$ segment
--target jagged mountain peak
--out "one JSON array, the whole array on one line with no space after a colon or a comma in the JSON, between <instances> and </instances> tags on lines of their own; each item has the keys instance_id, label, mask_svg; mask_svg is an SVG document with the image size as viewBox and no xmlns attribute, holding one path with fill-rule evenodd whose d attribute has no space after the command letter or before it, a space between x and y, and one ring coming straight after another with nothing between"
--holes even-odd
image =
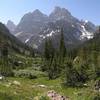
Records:
<instances>
[{"instance_id":1,"label":"jagged mountain peak","mask_svg":"<svg viewBox=\"0 0 100 100\"><path fill-rule=\"evenodd\" d=\"M66 8L62 8L58 6L56 6L53 11L53 13L64 13L71 14Z\"/></svg>"},{"instance_id":2,"label":"jagged mountain peak","mask_svg":"<svg viewBox=\"0 0 100 100\"><path fill-rule=\"evenodd\" d=\"M40 21L42 19L46 19L47 17L48 16L44 14L38 9L37 9L32 12L26 13L22 18L20 22L22 23L28 21L32 22L38 20L36 21ZM19 22L19 24L20 24L20 23Z\"/></svg>"},{"instance_id":3,"label":"jagged mountain peak","mask_svg":"<svg viewBox=\"0 0 100 100\"><path fill-rule=\"evenodd\" d=\"M48 22L48 16L44 14L37 9L36 10L30 13L25 14L22 18L15 31L15 32L17 35L15 36L20 36L20 39L24 40L23 41L24 43L27 39L28 38L29 39L32 35L37 34L41 31L41 29L45 24L46 23Z\"/></svg>"},{"instance_id":4,"label":"jagged mountain peak","mask_svg":"<svg viewBox=\"0 0 100 100\"><path fill-rule=\"evenodd\" d=\"M7 24L11 24L15 25L13 21L9 20L8 20Z\"/></svg>"},{"instance_id":5,"label":"jagged mountain peak","mask_svg":"<svg viewBox=\"0 0 100 100\"><path fill-rule=\"evenodd\" d=\"M39 9L35 9L37 10L34 10L32 14L38 14L43 15L43 14Z\"/></svg>"},{"instance_id":6,"label":"jagged mountain peak","mask_svg":"<svg viewBox=\"0 0 100 100\"><path fill-rule=\"evenodd\" d=\"M32 16L36 18L37 17L39 19L44 18L42 17L47 18L48 16L47 15L43 13L38 9L37 9L32 12Z\"/></svg>"},{"instance_id":7,"label":"jagged mountain peak","mask_svg":"<svg viewBox=\"0 0 100 100\"><path fill-rule=\"evenodd\" d=\"M16 26L13 21L9 20L8 21L6 25L10 32L13 34L15 30Z\"/></svg>"},{"instance_id":8,"label":"jagged mountain peak","mask_svg":"<svg viewBox=\"0 0 100 100\"><path fill-rule=\"evenodd\" d=\"M53 12L57 12L61 11L61 7L57 6L56 6L53 11Z\"/></svg>"},{"instance_id":9,"label":"jagged mountain peak","mask_svg":"<svg viewBox=\"0 0 100 100\"><path fill-rule=\"evenodd\" d=\"M69 20L72 16L70 12L66 9L65 8L55 7L53 11L52 13L51 11L51 15L50 13L49 18L52 20L54 20L67 19Z\"/></svg>"}]
</instances>

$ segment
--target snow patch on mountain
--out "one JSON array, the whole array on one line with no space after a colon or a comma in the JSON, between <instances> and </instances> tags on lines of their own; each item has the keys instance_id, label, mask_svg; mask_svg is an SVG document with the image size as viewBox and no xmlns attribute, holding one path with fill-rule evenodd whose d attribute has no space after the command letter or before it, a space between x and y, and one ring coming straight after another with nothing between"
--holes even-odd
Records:
<instances>
[{"instance_id":1,"label":"snow patch on mountain","mask_svg":"<svg viewBox=\"0 0 100 100\"><path fill-rule=\"evenodd\" d=\"M86 20L85 19L85 23L88 23L90 21Z\"/></svg>"},{"instance_id":2,"label":"snow patch on mountain","mask_svg":"<svg viewBox=\"0 0 100 100\"><path fill-rule=\"evenodd\" d=\"M82 35L81 33L80 40L81 40L85 38L89 39L93 38L93 33L89 32L86 30L84 25L81 25L81 29Z\"/></svg>"},{"instance_id":3,"label":"snow patch on mountain","mask_svg":"<svg viewBox=\"0 0 100 100\"><path fill-rule=\"evenodd\" d=\"M58 30L54 31L52 30L49 34L43 35L43 34L38 37L45 39L46 37L50 37L54 35L52 34L56 34L55 33L60 31ZM47 31L46 29L43 33L47 32Z\"/></svg>"},{"instance_id":4,"label":"snow patch on mountain","mask_svg":"<svg viewBox=\"0 0 100 100\"><path fill-rule=\"evenodd\" d=\"M40 35L40 39L41 38L45 39L46 37L44 35Z\"/></svg>"},{"instance_id":5,"label":"snow patch on mountain","mask_svg":"<svg viewBox=\"0 0 100 100\"><path fill-rule=\"evenodd\" d=\"M15 34L16 37L22 34L24 32L19 32Z\"/></svg>"},{"instance_id":6,"label":"snow patch on mountain","mask_svg":"<svg viewBox=\"0 0 100 100\"><path fill-rule=\"evenodd\" d=\"M52 31L50 33L45 36L49 37L51 36L56 32Z\"/></svg>"},{"instance_id":7,"label":"snow patch on mountain","mask_svg":"<svg viewBox=\"0 0 100 100\"><path fill-rule=\"evenodd\" d=\"M31 39L26 39L25 42L26 43Z\"/></svg>"}]
</instances>

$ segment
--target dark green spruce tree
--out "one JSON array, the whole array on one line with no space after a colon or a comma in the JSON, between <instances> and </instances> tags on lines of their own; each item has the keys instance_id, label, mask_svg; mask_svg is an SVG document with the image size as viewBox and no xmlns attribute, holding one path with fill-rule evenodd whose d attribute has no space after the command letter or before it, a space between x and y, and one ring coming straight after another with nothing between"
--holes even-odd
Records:
<instances>
[{"instance_id":1,"label":"dark green spruce tree","mask_svg":"<svg viewBox=\"0 0 100 100\"><path fill-rule=\"evenodd\" d=\"M59 58L58 56L59 62L59 66L61 67L62 66L63 67L65 56L66 58L66 48L64 40L63 29L62 27L61 29L60 41L59 48Z\"/></svg>"},{"instance_id":2,"label":"dark green spruce tree","mask_svg":"<svg viewBox=\"0 0 100 100\"><path fill-rule=\"evenodd\" d=\"M55 54L55 50L52 43L51 39L47 38L45 41L44 50L44 62L43 60L44 66L42 66L42 70L45 71L47 71L53 60Z\"/></svg>"},{"instance_id":3,"label":"dark green spruce tree","mask_svg":"<svg viewBox=\"0 0 100 100\"><path fill-rule=\"evenodd\" d=\"M49 60L53 58L54 56L54 52L55 52L51 39L47 38L49 39L46 39L44 49L44 56L45 60Z\"/></svg>"}]
</instances>

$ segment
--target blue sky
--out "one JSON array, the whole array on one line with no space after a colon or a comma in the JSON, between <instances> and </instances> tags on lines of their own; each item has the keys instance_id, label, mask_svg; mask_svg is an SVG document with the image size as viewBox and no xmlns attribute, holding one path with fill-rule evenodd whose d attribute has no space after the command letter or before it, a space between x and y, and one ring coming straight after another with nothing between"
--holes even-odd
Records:
<instances>
[{"instance_id":1,"label":"blue sky","mask_svg":"<svg viewBox=\"0 0 100 100\"><path fill-rule=\"evenodd\" d=\"M58 6L66 8L72 13L72 15L80 19L80 20L82 19L92 21L94 24L99 25L100 23L100 0L0 0L0 20L1 22L6 23L9 19L13 21L13 22L17 24L20 20L21 18L25 13L35 11L33 10L37 9L41 10L44 13L48 15L53 10L55 6Z\"/></svg>"}]
</instances>

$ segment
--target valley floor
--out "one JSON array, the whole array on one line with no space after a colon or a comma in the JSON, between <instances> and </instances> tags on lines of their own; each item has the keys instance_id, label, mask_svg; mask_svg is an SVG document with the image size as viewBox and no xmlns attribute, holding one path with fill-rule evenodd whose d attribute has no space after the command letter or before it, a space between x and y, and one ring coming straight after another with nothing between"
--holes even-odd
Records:
<instances>
[{"instance_id":1,"label":"valley floor","mask_svg":"<svg viewBox=\"0 0 100 100\"><path fill-rule=\"evenodd\" d=\"M94 94L94 92L91 88L87 87L86 89L86 87L82 88L73 88L65 87L61 85L61 81L60 79L52 80L48 80L48 78L47 77L43 77L35 79L20 78L16 78L8 77L10 78L6 78L4 81L0 81L0 100L48 100L52 99L48 97L48 91L51 91L52 90L61 95L65 96L69 98L68 100L93 100L91 99L93 94ZM89 84L91 84L90 82Z\"/></svg>"},{"instance_id":2,"label":"valley floor","mask_svg":"<svg viewBox=\"0 0 100 100\"><path fill-rule=\"evenodd\" d=\"M62 85L62 79L60 78L53 80L49 80L47 76L46 76L44 72L41 72L41 70L39 70L39 66L41 66L41 59L39 58L25 58L27 57L17 55L17 58L21 61L28 61L28 64L25 64L29 66L30 65L30 67L27 67L24 69L15 70L15 76L13 77L7 77L3 80L0 80L0 100L52 100L50 94L48 94L52 91L57 94L58 94L67 98L66 100L92 100L93 97L96 92L95 90L94 92L94 81L88 82L87 85L89 86L85 87L77 88L66 87ZM32 79L26 77L22 77L21 79L21 75L27 75L28 73L32 75L31 78L34 78ZM32 64L33 67L31 67ZM58 100L57 98L56 100ZM62 100L64 100L63 98Z\"/></svg>"}]
</instances>

